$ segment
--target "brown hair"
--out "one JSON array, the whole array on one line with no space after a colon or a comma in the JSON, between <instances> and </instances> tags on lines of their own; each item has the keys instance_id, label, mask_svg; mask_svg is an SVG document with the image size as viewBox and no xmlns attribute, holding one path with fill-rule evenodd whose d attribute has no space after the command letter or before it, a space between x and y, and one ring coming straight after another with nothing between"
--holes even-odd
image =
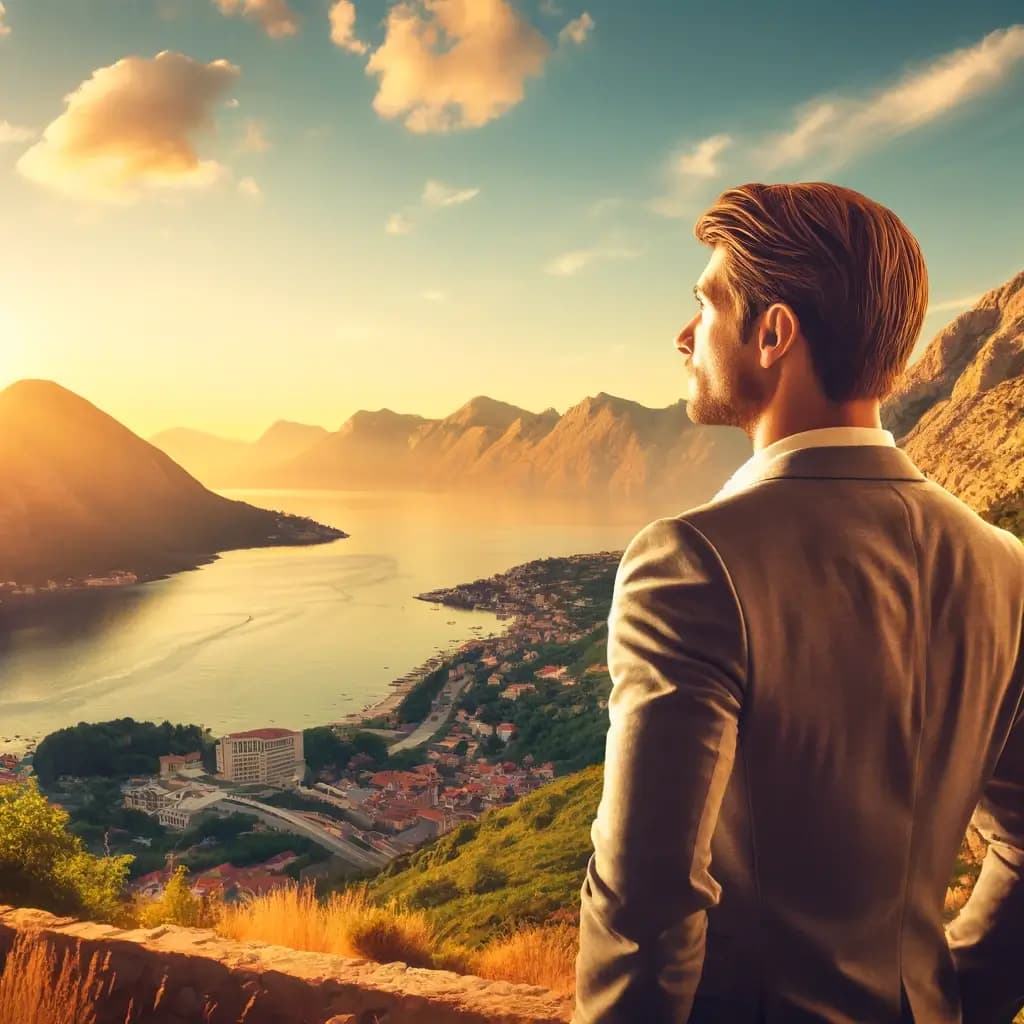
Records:
<instances>
[{"instance_id":1,"label":"brown hair","mask_svg":"<svg viewBox=\"0 0 1024 1024\"><path fill-rule=\"evenodd\" d=\"M712 247L721 244L726 251L725 271L745 336L754 318L775 301L791 306L809 346L812 365L827 398L835 403L863 397L885 398L904 368L921 329L928 301L928 283L926 265L915 237L891 210L855 191L829 183L773 184L751 183L728 190L698 219L693 230L698 240Z\"/></svg>"}]
</instances>

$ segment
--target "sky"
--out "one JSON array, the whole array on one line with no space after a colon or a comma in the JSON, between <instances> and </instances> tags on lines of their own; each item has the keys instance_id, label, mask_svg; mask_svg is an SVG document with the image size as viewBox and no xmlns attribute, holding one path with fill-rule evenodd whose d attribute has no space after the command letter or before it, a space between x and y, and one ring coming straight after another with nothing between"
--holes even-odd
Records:
<instances>
[{"instance_id":1,"label":"sky","mask_svg":"<svg viewBox=\"0 0 1024 1024\"><path fill-rule=\"evenodd\" d=\"M441 418L480 393L536 411L566 408L601 390L660 408L685 394L674 337L694 313L692 287L711 253L692 237L694 219L727 187L747 181L830 180L856 189L892 208L918 238L929 267L931 304L917 353L946 322L1024 267L1024 25L1019 0L918 4L660 0L100 0L4 0L0 5L0 389L23 377L52 379L88 399L144 437L178 425L251 440L280 418L337 429L356 410L385 408Z\"/></svg>"}]
</instances>

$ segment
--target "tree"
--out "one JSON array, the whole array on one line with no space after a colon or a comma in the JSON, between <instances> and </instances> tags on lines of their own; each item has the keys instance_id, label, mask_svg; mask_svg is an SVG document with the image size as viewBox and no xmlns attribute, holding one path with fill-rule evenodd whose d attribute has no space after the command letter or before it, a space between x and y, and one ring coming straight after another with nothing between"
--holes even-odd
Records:
<instances>
[{"instance_id":1,"label":"tree","mask_svg":"<svg viewBox=\"0 0 1024 1024\"><path fill-rule=\"evenodd\" d=\"M315 773L324 768L331 767L344 768L352 754L352 746L342 740L330 726L319 726L303 730L303 746L304 758L311 771Z\"/></svg>"},{"instance_id":2,"label":"tree","mask_svg":"<svg viewBox=\"0 0 1024 1024\"><path fill-rule=\"evenodd\" d=\"M192 893L187 883L187 868L183 865L177 865L161 896L142 906L139 915L139 923L145 927L153 927L160 924L175 924L190 927L201 927L211 923L211 909L203 900Z\"/></svg>"},{"instance_id":3,"label":"tree","mask_svg":"<svg viewBox=\"0 0 1024 1024\"><path fill-rule=\"evenodd\" d=\"M383 738L372 733L364 732L357 732L351 742L355 752L367 754L376 762L383 762L388 756L388 744Z\"/></svg>"},{"instance_id":4,"label":"tree","mask_svg":"<svg viewBox=\"0 0 1024 1024\"><path fill-rule=\"evenodd\" d=\"M60 913L79 914L101 920L115 920L121 911L124 886L133 856L97 857L85 851L81 838L67 830L69 816L64 810L49 803L40 791L34 778L27 782L4 787L0 791L0 902L38 907Z\"/></svg>"}]
</instances>

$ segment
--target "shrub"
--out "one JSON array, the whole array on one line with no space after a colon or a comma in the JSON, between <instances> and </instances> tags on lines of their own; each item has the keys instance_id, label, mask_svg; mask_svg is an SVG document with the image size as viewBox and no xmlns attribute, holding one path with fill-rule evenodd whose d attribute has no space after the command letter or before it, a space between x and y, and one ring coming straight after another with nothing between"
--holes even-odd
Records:
<instances>
[{"instance_id":1,"label":"shrub","mask_svg":"<svg viewBox=\"0 0 1024 1024\"><path fill-rule=\"evenodd\" d=\"M115 921L123 914L122 894L133 856L97 857L85 850L81 838L68 830L69 815L44 797L33 778L26 782L0 788L0 901L23 906L33 906L59 913L77 914L95 919Z\"/></svg>"}]
</instances>

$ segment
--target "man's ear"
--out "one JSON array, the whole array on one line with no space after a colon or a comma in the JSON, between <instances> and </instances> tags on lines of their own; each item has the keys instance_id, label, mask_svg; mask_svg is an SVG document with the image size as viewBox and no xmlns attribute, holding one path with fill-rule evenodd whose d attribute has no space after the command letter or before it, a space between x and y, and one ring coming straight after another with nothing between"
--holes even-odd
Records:
<instances>
[{"instance_id":1,"label":"man's ear","mask_svg":"<svg viewBox=\"0 0 1024 1024\"><path fill-rule=\"evenodd\" d=\"M788 352L799 333L799 323L792 309L784 303L774 303L763 312L757 335L757 341L762 367L767 368Z\"/></svg>"}]
</instances>

